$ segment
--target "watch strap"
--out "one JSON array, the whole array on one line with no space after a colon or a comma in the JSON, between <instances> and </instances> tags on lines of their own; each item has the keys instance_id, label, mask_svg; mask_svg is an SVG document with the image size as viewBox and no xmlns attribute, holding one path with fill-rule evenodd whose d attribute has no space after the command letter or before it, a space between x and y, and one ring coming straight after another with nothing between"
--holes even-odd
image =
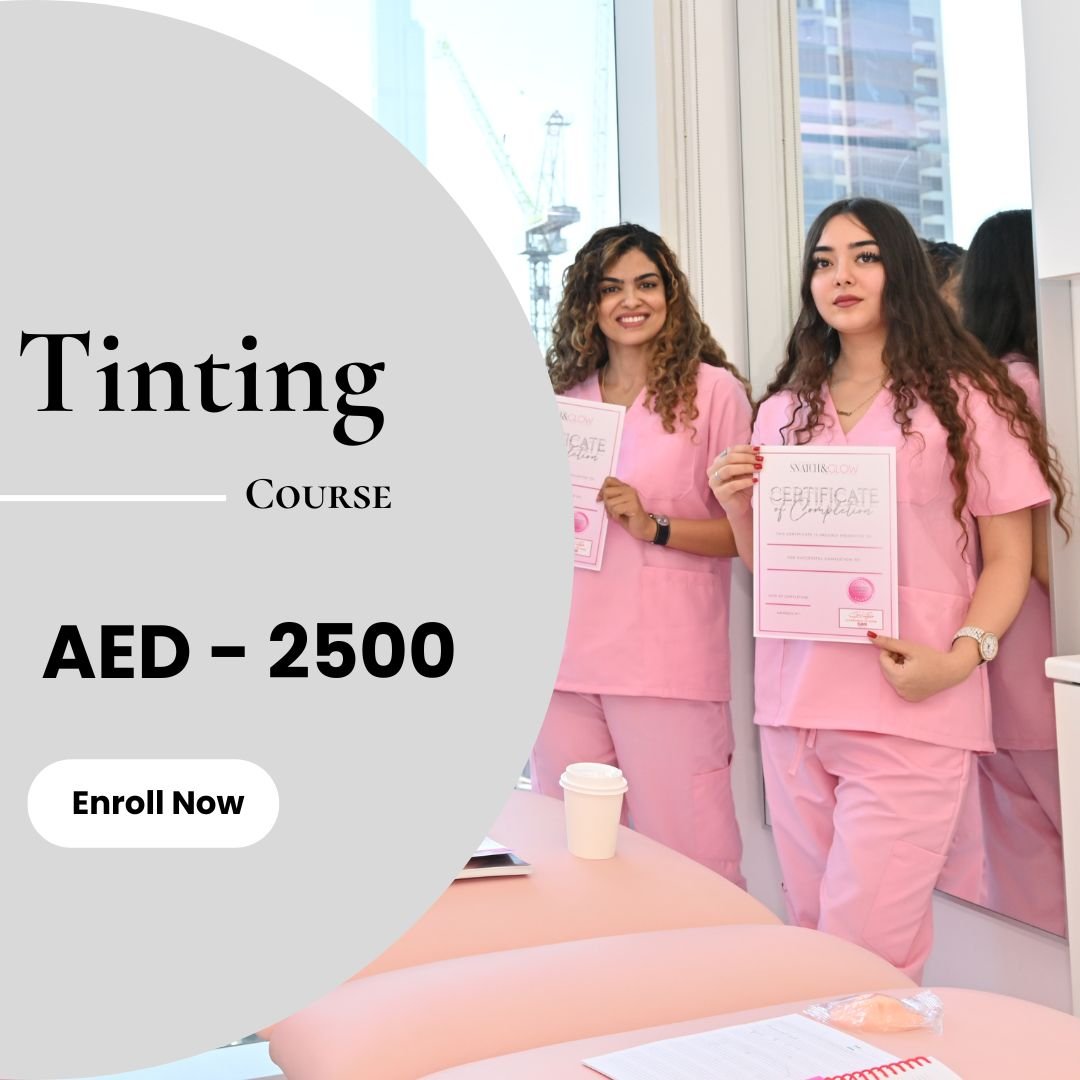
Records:
<instances>
[{"instance_id":1,"label":"watch strap","mask_svg":"<svg viewBox=\"0 0 1080 1080\"><path fill-rule=\"evenodd\" d=\"M971 626L964 626L955 633L952 639L953 644L962 637L967 637L973 639L979 647L980 664L986 663L988 658L985 653L983 647L983 639L987 635L987 631L977 627Z\"/></svg>"},{"instance_id":2,"label":"watch strap","mask_svg":"<svg viewBox=\"0 0 1080 1080\"><path fill-rule=\"evenodd\" d=\"M668 543L670 536L670 523L668 519L662 515L649 514L649 517L657 524L657 531L655 536L651 542L658 546L664 546Z\"/></svg>"}]
</instances>

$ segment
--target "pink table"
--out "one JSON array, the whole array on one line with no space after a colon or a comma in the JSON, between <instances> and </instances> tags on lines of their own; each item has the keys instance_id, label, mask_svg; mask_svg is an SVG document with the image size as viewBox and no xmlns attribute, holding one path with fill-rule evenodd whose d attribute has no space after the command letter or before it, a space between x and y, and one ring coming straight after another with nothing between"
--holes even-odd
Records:
<instances>
[{"instance_id":1,"label":"pink table","mask_svg":"<svg viewBox=\"0 0 1080 1080\"><path fill-rule=\"evenodd\" d=\"M1080 1075L1080 1021L1070 1015L1021 1000L971 990L936 989L945 1004L944 1031L941 1036L923 1033L892 1035L866 1034L863 1038L902 1059L921 1052L935 1056L967 1080L1059 1080ZM427 1074L426 1080L597 1080L600 1075L580 1064L583 1058L648 1042L798 1011L818 998L784 1005L776 1005L549 1046Z\"/></svg>"},{"instance_id":2,"label":"pink table","mask_svg":"<svg viewBox=\"0 0 1080 1080\"><path fill-rule=\"evenodd\" d=\"M353 980L273 1028L270 1054L291 1080L409 1080L453 1066L552 1044L806 998L832 997L883 985L912 988L914 984L880 958L842 939L800 928L759 924L664 930L571 941L450 959ZM564 1059L576 1069L575 1049ZM510 1075L496 1069L489 1077Z\"/></svg>"},{"instance_id":3,"label":"pink table","mask_svg":"<svg viewBox=\"0 0 1080 1080\"><path fill-rule=\"evenodd\" d=\"M471 880L454 883L413 927L360 974L365 976L432 961L550 943L647 930L735 924L780 924L780 920L764 905L717 874L679 854L631 830L621 827L616 859L592 861L577 859L566 850L563 808L560 800L525 792L514 792L489 834L535 866L529 877Z\"/></svg>"}]
</instances>

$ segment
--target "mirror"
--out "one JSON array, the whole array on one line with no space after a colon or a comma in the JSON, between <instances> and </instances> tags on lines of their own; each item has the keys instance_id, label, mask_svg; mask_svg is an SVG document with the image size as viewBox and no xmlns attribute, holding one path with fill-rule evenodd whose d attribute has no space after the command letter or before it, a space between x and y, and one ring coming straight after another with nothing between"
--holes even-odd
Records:
<instances>
[{"instance_id":1,"label":"mirror","mask_svg":"<svg viewBox=\"0 0 1080 1080\"><path fill-rule=\"evenodd\" d=\"M977 5L955 0L797 0L801 137L805 226L835 199L861 195L886 200L901 209L943 264L942 289L952 302L960 303L964 266L953 259L969 247L981 223L1001 211L1031 208L1021 0L987 0ZM953 848L939 882L939 889L1060 936L1066 933L1061 828L1052 694L1042 663L1053 652L1048 589L1034 580L1022 613L1001 642L1001 653L989 670L997 753L976 757ZM1037 393L1037 366L1019 363L1016 373ZM1046 515L1038 514L1035 523L1043 549L1047 534ZM1029 299L1034 317L1034 272Z\"/></svg>"}]
</instances>

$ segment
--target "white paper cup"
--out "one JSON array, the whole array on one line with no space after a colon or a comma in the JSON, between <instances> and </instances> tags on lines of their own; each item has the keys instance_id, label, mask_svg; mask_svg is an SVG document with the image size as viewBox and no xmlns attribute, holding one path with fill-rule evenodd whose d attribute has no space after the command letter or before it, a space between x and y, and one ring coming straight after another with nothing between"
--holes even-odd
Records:
<instances>
[{"instance_id":1,"label":"white paper cup","mask_svg":"<svg viewBox=\"0 0 1080 1080\"><path fill-rule=\"evenodd\" d=\"M617 767L598 763L576 763L568 766L559 780L564 796L568 849L577 857L588 859L609 859L615 855L623 797L628 787L626 779Z\"/></svg>"}]
</instances>

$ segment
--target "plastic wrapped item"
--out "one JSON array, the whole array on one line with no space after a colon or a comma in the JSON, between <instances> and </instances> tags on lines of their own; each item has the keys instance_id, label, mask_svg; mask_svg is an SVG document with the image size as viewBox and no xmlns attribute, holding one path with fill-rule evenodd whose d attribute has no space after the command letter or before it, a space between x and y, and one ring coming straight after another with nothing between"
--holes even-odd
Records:
<instances>
[{"instance_id":1,"label":"plastic wrapped item","mask_svg":"<svg viewBox=\"0 0 1080 1080\"><path fill-rule=\"evenodd\" d=\"M847 1030L874 1033L890 1033L917 1030L926 1030L942 1034L943 1003L933 991L923 990L908 996L885 993L862 993L813 1005L804 1010L806 1015L816 1020Z\"/></svg>"}]
</instances>

